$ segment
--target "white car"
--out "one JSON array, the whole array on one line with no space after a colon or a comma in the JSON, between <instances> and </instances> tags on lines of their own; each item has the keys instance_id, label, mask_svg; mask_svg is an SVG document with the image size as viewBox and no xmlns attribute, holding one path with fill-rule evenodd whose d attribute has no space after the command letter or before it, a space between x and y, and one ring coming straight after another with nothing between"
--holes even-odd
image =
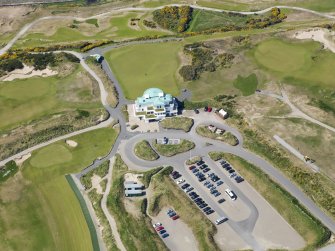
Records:
<instances>
[{"instance_id":1,"label":"white car","mask_svg":"<svg viewBox=\"0 0 335 251\"><path fill-rule=\"evenodd\" d=\"M163 223L158 222L158 223L153 224L154 229L155 228L163 225L161 224Z\"/></svg>"},{"instance_id":2,"label":"white car","mask_svg":"<svg viewBox=\"0 0 335 251\"><path fill-rule=\"evenodd\" d=\"M177 181L177 184L181 184L186 181L183 179L181 179Z\"/></svg>"}]
</instances>

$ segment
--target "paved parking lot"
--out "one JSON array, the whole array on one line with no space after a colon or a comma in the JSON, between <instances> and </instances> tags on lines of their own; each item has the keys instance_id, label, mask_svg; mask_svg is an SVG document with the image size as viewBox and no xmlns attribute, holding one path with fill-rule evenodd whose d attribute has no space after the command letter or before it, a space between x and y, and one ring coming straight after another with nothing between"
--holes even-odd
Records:
<instances>
[{"instance_id":1,"label":"paved parking lot","mask_svg":"<svg viewBox=\"0 0 335 251\"><path fill-rule=\"evenodd\" d=\"M163 227L166 229L170 236L164 239L163 240L169 249L175 251L193 251L198 250L197 241L193 234L192 230L183 222L181 218L174 220L170 219L167 215L166 212L168 208L163 208L157 216L153 218L152 224L158 222L162 223Z\"/></svg>"},{"instance_id":2,"label":"paved parking lot","mask_svg":"<svg viewBox=\"0 0 335 251\"><path fill-rule=\"evenodd\" d=\"M224 183L216 188L222 195L214 197L208 188L204 186L205 181L201 182L199 182L197 177L189 170L189 166L185 166L177 169L178 171L186 181L182 184L189 183L194 189L194 190L215 212L208 217L214 224L216 219L223 216L228 218L229 220L217 226L218 232L215 238L221 249L226 250L246 249L249 248L243 239L248 238L255 239L266 249L284 248L291 249L301 249L305 244L303 239L259 193L246 181L238 183L232 178L230 178L228 172L224 170L218 162L214 162L209 157L203 157L204 160L211 170L207 174L214 172ZM237 199L233 201L225 192L225 188L230 188L237 195ZM224 198L225 202L219 204L217 200ZM210 179L207 176L206 181Z\"/></svg>"}]
</instances>

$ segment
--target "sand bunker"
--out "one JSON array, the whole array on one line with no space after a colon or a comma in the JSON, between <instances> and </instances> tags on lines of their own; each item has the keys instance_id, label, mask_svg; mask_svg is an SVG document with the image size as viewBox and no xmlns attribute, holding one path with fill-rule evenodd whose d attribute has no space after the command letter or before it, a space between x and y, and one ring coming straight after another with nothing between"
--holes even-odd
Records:
<instances>
[{"instance_id":1,"label":"sand bunker","mask_svg":"<svg viewBox=\"0 0 335 251\"><path fill-rule=\"evenodd\" d=\"M34 67L29 67L31 66L24 65L24 68L22 69L17 69L9 73L5 76L3 76L0 80L5 81L11 81L15 79L24 79L36 76L45 77L52 76L58 74L58 72L56 71L50 70L52 69L47 68L43 70L34 70Z\"/></svg>"},{"instance_id":2,"label":"sand bunker","mask_svg":"<svg viewBox=\"0 0 335 251\"><path fill-rule=\"evenodd\" d=\"M71 147L75 147L79 144L78 143L72 140L67 140L65 141L66 143L67 144Z\"/></svg>"},{"instance_id":3,"label":"sand bunker","mask_svg":"<svg viewBox=\"0 0 335 251\"><path fill-rule=\"evenodd\" d=\"M17 166L21 166L25 160L26 160L31 157L31 153L26 154L24 155L19 158L15 159L14 160Z\"/></svg>"},{"instance_id":4,"label":"sand bunker","mask_svg":"<svg viewBox=\"0 0 335 251\"><path fill-rule=\"evenodd\" d=\"M324 29L316 28L318 29L313 29L302 31L297 32L294 34L294 38L299 39L311 39L315 41L319 42L323 44L325 48L331 50L334 54L335 52L335 32L333 31L329 31L328 29Z\"/></svg>"}]
</instances>

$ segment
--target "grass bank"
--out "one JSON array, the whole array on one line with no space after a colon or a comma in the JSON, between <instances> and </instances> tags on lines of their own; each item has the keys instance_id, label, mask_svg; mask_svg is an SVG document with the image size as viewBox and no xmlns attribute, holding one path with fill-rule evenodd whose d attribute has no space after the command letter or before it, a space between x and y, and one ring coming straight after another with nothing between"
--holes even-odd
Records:
<instances>
[{"instance_id":1,"label":"grass bank","mask_svg":"<svg viewBox=\"0 0 335 251\"><path fill-rule=\"evenodd\" d=\"M123 161L120 156L121 155L116 155L112 175L113 179L112 184L111 191L108 197L107 204L108 208L114 216L121 239L127 250L141 250L145 251L150 250L167 250L164 244L157 234L154 231L152 227L150 218L144 214L143 214L138 218L127 212L124 203L124 189L123 191L124 174L128 172L128 168Z\"/></svg>"},{"instance_id":2,"label":"grass bank","mask_svg":"<svg viewBox=\"0 0 335 251\"><path fill-rule=\"evenodd\" d=\"M171 129L182 130L186 132L190 131L194 123L193 119L186 117L172 117L170 118L166 118L160 122L161 127L165 128L166 129Z\"/></svg>"},{"instance_id":3,"label":"grass bank","mask_svg":"<svg viewBox=\"0 0 335 251\"><path fill-rule=\"evenodd\" d=\"M201 136L213 139L222 141L233 146L237 145L239 142L237 138L233 134L229 132L225 132L221 135L213 132L208 129L207 126L199 126L196 128L196 132Z\"/></svg>"},{"instance_id":4,"label":"grass bank","mask_svg":"<svg viewBox=\"0 0 335 251\"><path fill-rule=\"evenodd\" d=\"M155 149L159 154L164 156L169 157L173 156L177 154L186 152L194 148L195 146L196 145L192 142L187 140L181 140L179 144L157 144L157 143L156 139L153 144L153 145Z\"/></svg>"},{"instance_id":5,"label":"grass bank","mask_svg":"<svg viewBox=\"0 0 335 251\"><path fill-rule=\"evenodd\" d=\"M137 143L136 144L134 148L134 152L136 156L142 159L151 161L155 160L159 158L159 156L152 148L149 142L145 140L144 140Z\"/></svg>"},{"instance_id":6,"label":"grass bank","mask_svg":"<svg viewBox=\"0 0 335 251\"><path fill-rule=\"evenodd\" d=\"M276 183L266 174L258 168L241 158L231 154L213 152L209 155L215 160L221 159L222 157L229 161L240 174L283 216L283 217L304 239L307 244L304 250L315 250L327 242L330 237L331 232L316 219L293 197L289 193Z\"/></svg>"}]
</instances>

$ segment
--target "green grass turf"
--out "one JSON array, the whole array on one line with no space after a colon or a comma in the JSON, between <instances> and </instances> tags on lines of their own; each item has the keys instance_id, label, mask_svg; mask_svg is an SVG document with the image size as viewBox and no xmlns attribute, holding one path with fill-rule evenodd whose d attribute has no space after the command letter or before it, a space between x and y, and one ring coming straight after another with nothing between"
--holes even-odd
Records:
<instances>
[{"instance_id":1,"label":"green grass turf","mask_svg":"<svg viewBox=\"0 0 335 251\"><path fill-rule=\"evenodd\" d=\"M320 44L315 42L302 42L298 43L285 41L276 39L272 39L261 42L255 49L252 56L254 57L259 66L288 83L309 87L317 86L327 88L333 88L335 84L335 71L332 69L335 64L335 55L326 51L320 51Z\"/></svg>"},{"instance_id":2,"label":"green grass turf","mask_svg":"<svg viewBox=\"0 0 335 251\"><path fill-rule=\"evenodd\" d=\"M41 117L66 110L79 108L83 109L88 108L96 108L101 107L99 103L90 101L92 96L89 89L85 87L69 90L68 89L72 84L81 80L80 74L84 71L79 67L73 73L64 78L61 78L57 76L47 77L34 77L26 79L19 79L7 82L0 81L0 130L18 126L23 123L28 122ZM71 102L66 98L69 96L75 96L77 95L81 97L81 102ZM89 91L88 96L84 99L82 96L84 91ZM83 102L85 100L88 102Z\"/></svg>"},{"instance_id":3,"label":"green grass turf","mask_svg":"<svg viewBox=\"0 0 335 251\"><path fill-rule=\"evenodd\" d=\"M0 186L0 250L25 250L29 251L42 250L51 250L88 251L92 250L92 245L88 228L82 211L76 197L65 178L65 174L77 172L87 166L98 156L102 156L107 154L115 140L117 134L115 130L111 128L105 128L94 131L71 138L79 144L74 148L69 147L65 142L58 142L33 152L32 157L24 163L22 173L24 178L9 179ZM54 160L62 157L53 152L59 147L66 148L67 153L72 154L72 159L61 159L64 161ZM51 165L47 162L47 157L55 164Z\"/></svg>"},{"instance_id":4,"label":"green grass turf","mask_svg":"<svg viewBox=\"0 0 335 251\"><path fill-rule=\"evenodd\" d=\"M255 92L257 88L258 82L256 74L252 74L246 77L241 77L243 76L238 75L237 79L234 82L234 87L240 90L241 91L243 96L248 96L254 93L256 93Z\"/></svg>"},{"instance_id":5,"label":"green grass turf","mask_svg":"<svg viewBox=\"0 0 335 251\"><path fill-rule=\"evenodd\" d=\"M55 33L49 36L48 36L43 33L29 33L18 41L15 45L17 47L28 47L41 46L41 40L44 46L57 43L64 42L92 41L96 40L109 39L121 40L123 39L140 37L152 35L162 35L167 33L159 30L148 30L142 25L140 30L133 29L128 26L130 19L138 17L138 13L132 12L121 16L115 16L110 19L110 25L105 29L99 31L98 27L99 25L97 19L88 19L86 22L96 26L97 27L96 31L94 30L88 33L90 35L85 35L78 24L78 28L63 27L59 27Z\"/></svg>"},{"instance_id":6,"label":"green grass turf","mask_svg":"<svg viewBox=\"0 0 335 251\"><path fill-rule=\"evenodd\" d=\"M206 30L210 29L221 28L225 26L234 25L241 26L245 24L246 20L247 20L251 17L247 16L243 17L239 16L231 16L227 13L223 12L224 13L202 10L194 10L192 15L192 19L190 27L188 31L192 31L194 32Z\"/></svg>"},{"instance_id":7,"label":"green grass turf","mask_svg":"<svg viewBox=\"0 0 335 251\"><path fill-rule=\"evenodd\" d=\"M205 0L201 0L196 3L201 6L208 7L223 9L228 10L238 10L242 11L253 10L259 10L276 5L280 4L281 5L295 6L307 8L312 9L318 11L330 12L335 10L335 5L333 0L305 0L301 1L289 0L283 0L279 2L275 0L269 1L259 1L259 4L255 1L250 1L250 2L243 0Z\"/></svg>"},{"instance_id":8,"label":"green grass turf","mask_svg":"<svg viewBox=\"0 0 335 251\"><path fill-rule=\"evenodd\" d=\"M146 89L152 87L156 87L160 88L165 92L174 95L179 95L176 74L179 64L178 51L182 49L182 44L177 42L167 42L169 43L145 44L137 45L114 49L106 54L105 57L121 85L126 97L130 99L135 99L139 96L141 96Z\"/></svg>"}]
</instances>

